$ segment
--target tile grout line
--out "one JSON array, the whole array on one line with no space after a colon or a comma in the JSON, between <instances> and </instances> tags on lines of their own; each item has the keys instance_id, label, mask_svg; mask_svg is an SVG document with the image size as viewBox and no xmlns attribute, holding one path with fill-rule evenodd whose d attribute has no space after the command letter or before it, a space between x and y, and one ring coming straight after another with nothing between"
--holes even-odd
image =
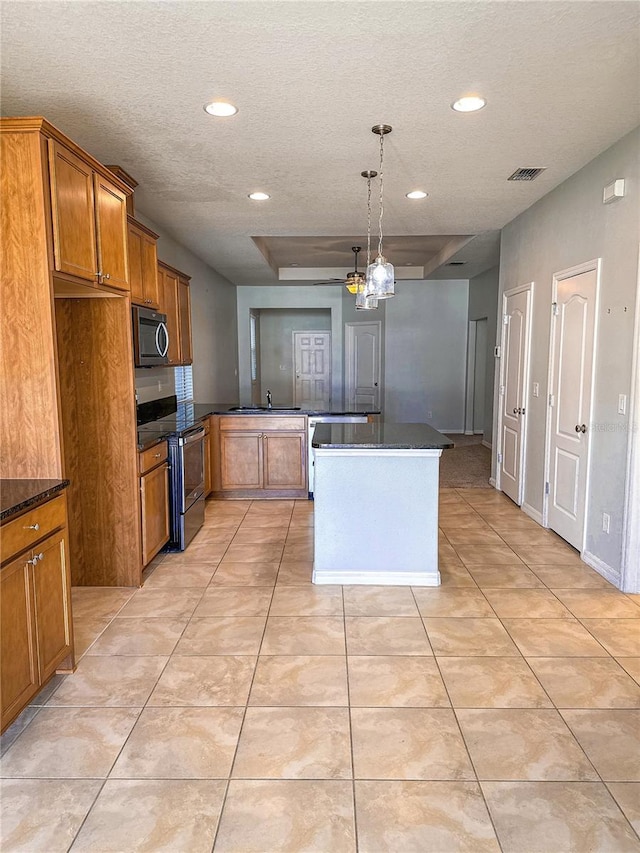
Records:
<instances>
[{"instance_id":1,"label":"tile grout line","mask_svg":"<svg viewBox=\"0 0 640 853\"><path fill-rule=\"evenodd\" d=\"M354 841L355 853L359 852L358 821L356 799L356 781L353 739L352 710L349 671L349 653L348 655L346 612L344 590L344 585L341 585L341 592L343 616L343 626L345 649L345 661L346 679L348 720L349 730L350 752L352 776L351 778L353 822L354 830Z\"/></svg>"}]
</instances>

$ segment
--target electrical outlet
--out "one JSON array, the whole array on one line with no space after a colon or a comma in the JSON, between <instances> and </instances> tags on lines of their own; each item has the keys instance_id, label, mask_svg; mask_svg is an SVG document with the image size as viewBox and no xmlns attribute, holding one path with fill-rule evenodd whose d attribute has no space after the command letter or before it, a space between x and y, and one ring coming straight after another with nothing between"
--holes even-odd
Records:
<instances>
[{"instance_id":1,"label":"electrical outlet","mask_svg":"<svg viewBox=\"0 0 640 853\"><path fill-rule=\"evenodd\" d=\"M620 394L618 400L618 414L625 415L627 407L627 394Z\"/></svg>"},{"instance_id":2,"label":"electrical outlet","mask_svg":"<svg viewBox=\"0 0 640 853\"><path fill-rule=\"evenodd\" d=\"M540 389L540 387L539 382L534 382L533 385L533 397L539 397Z\"/></svg>"},{"instance_id":3,"label":"electrical outlet","mask_svg":"<svg viewBox=\"0 0 640 853\"><path fill-rule=\"evenodd\" d=\"M609 534L610 532L610 515L607 513L603 513L602 518L602 529L604 533Z\"/></svg>"},{"instance_id":4,"label":"electrical outlet","mask_svg":"<svg viewBox=\"0 0 640 853\"><path fill-rule=\"evenodd\" d=\"M427 419L430 421L432 418L432 411L428 410L430 411L427 411Z\"/></svg>"}]
</instances>

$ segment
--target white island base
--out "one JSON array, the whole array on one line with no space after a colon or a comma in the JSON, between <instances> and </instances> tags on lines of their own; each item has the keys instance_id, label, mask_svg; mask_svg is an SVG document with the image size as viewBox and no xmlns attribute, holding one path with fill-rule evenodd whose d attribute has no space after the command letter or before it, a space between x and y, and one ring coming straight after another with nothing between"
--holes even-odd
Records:
<instances>
[{"instance_id":1,"label":"white island base","mask_svg":"<svg viewBox=\"0 0 640 853\"><path fill-rule=\"evenodd\" d=\"M440 584L438 565L438 497L440 448L315 447L314 529L315 533L313 582L317 584L350 584L436 586Z\"/></svg>"}]
</instances>

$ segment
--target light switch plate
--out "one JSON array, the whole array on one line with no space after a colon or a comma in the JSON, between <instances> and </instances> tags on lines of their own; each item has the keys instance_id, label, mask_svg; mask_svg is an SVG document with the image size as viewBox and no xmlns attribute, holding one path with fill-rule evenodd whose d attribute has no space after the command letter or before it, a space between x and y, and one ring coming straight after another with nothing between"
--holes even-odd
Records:
<instances>
[{"instance_id":1,"label":"light switch plate","mask_svg":"<svg viewBox=\"0 0 640 853\"><path fill-rule=\"evenodd\" d=\"M539 382L534 382L533 385L533 390L532 392L534 397L539 397L540 389Z\"/></svg>"},{"instance_id":2,"label":"light switch plate","mask_svg":"<svg viewBox=\"0 0 640 853\"><path fill-rule=\"evenodd\" d=\"M620 394L618 400L618 414L626 415L627 406L627 394Z\"/></svg>"}]
</instances>

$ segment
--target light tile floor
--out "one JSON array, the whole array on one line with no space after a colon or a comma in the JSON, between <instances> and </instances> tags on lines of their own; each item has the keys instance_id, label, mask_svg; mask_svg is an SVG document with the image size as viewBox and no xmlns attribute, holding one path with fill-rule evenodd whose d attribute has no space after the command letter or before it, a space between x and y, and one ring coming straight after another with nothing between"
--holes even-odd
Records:
<instances>
[{"instance_id":1,"label":"light tile floor","mask_svg":"<svg viewBox=\"0 0 640 853\"><path fill-rule=\"evenodd\" d=\"M153 564L141 590L80 588L73 590L78 666L74 676L55 678L3 737L2 851L47 851L222 853L437 851L541 851L640 851L640 598L621 594L579 560L576 552L492 490L441 491L440 589L312 586L313 503L298 501L208 503L204 528L186 553L162 557Z\"/></svg>"}]
</instances>

